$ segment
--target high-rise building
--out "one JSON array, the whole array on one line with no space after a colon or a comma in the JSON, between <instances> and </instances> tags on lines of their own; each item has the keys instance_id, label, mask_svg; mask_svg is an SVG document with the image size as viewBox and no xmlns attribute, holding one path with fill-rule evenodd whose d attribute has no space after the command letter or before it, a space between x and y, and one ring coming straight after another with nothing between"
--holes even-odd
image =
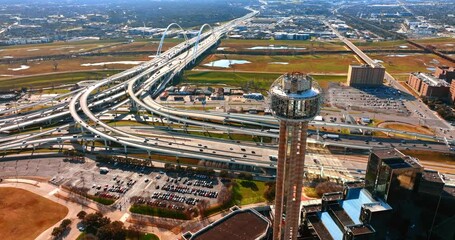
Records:
<instances>
[{"instance_id":1,"label":"high-rise building","mask_svg":"<svg viewBox=\"0 0 455 240\"><path fill-rule=\"evenodd\" d=\"M347 85L356 87L357 86L382 86L385 74L385 68L379 64L372 66L366 64L364 65L350 65L348 72Z\"/></svg>"},{"instance_id":2,"label":"high-rise building","mask_svg":"<svg viewBox=\"0 0 455 240\"><path fill-rule=\"evenodd\" d=\"M297 239L299 225L301 197L302 193L304 168L308 122L314 118L319 112L322 101L321 90L310 76L300 73L293 73L283 75L274 82L270 90L271 98L271 109L272 113L280 122L279 143L276 184L275 211L273 231L273 240L293 240Z\"/></svg>"},{"instance_id":3,"label":"high-rise building","mask_svg":"<svg viewBox=\"0 0 455 240\"><path fill-rule=\"evenodd\" d=\"M419 179L423 171L423 167L416 161L409 156L403 154L395 149L377 149L370 154L365 177L365 188L376 197L386 200L389 203L393 203L399 200L403 200L405 196L409 195L416 187L416 179Z\"/></svg>"}]
</instances>

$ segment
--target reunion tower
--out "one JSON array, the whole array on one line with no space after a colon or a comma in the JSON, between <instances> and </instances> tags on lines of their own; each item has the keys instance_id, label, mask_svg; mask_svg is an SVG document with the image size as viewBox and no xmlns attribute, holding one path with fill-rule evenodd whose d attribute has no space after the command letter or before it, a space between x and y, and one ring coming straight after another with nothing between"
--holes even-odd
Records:
<instances>
[{"instance_id":1,"label":"reunion tower","mask_svg":"<svg viewBox=\"0 0 455 240\"><path fill-rule=\"evenodd\" d=\"M317 84L313 82L313 78L302 73L295 72L293 73L288 73L278 78L273 84L270 89L271 101L271 108L273 115L280 121L278 160L276 180L275 215L274 219L273 236L273 240L294 240L298 237L298 232L300 212L300 205L302 192L308 123L311 120L318 114L322 103L321 90Z\"/></svg>"}]
</instances>

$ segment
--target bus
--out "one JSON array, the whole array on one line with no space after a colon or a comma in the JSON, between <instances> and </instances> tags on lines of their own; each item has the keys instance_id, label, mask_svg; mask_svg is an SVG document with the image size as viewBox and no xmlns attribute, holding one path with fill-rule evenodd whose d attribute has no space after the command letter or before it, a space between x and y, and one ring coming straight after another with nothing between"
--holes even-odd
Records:
<instances>
[{"instance_id":1,"label":"bus","mask_svg":"<svg viewBox=\"0 0 455 240\"><path fill-rule=\"evenodd\" d=\"M337 134L326 134L322 135L322 138L325 139L339 140L340 138L341 137Z\"/></svg>"}]
</instances>

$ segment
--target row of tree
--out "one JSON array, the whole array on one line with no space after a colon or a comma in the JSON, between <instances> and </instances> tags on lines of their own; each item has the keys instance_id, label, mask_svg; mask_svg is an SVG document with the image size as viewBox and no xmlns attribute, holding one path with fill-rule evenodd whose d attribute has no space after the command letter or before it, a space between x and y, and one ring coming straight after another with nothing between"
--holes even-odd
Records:
<instances>
[{"instance_id":1,"label":"row of tree","mask_svg":"<svg viewBox=\"0 0 455 240\"><path fill-rule=\"evenodd\" d=\"M440 99L434 98L432 98L422 97L422 101L432 110L436 111L441 117L448 121L455 121L455 114L451 106L450 106Z\"/></svg>"},{"instance_id":2,"label":"row of tree","mask_svg":"<svg viewBox=\"0 0 455 240\"><path fill-rule=\"evenodd\" d=\"M86 232L88 233L83 239L113 240L125 240L127 235L127 229L125 228L123 223L119 221L115 221L111 222L109 218L98 212L88 214L84 211L80 211L77 215L84 227Z\"/></svg>"},{"instance_id":3,"label":"row of tree","mask_svg":"<svg viewBox=\"0 0 455 240\"><path fill-rule=\"evenodd\" d=\"M64 219L60 224L58 227L54 227L52 232L51 235L56 239L60 238L68 229L69 231L69 227L72 222L70 219Z\"/></svg>"}]
</instances>

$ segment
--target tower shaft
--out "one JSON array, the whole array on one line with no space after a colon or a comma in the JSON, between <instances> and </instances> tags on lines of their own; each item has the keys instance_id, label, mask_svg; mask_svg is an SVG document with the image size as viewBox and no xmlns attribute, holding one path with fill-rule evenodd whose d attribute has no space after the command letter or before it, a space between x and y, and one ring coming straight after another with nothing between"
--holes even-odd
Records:
<instances>
[{"instance_id":1,"label":"tower shaft","mask_svg":"<svg viewBox=\"0 0 455 240\"><path fill-rule=\"evenodd\" d=\"M291 122L280 120L280 126L277 173L276 184L275 213L274 236L274 240L295 240L298 235L298 231L300 212L300 205L303 185L304 165L308 122Z\"/></svg>"}]
</instances>

